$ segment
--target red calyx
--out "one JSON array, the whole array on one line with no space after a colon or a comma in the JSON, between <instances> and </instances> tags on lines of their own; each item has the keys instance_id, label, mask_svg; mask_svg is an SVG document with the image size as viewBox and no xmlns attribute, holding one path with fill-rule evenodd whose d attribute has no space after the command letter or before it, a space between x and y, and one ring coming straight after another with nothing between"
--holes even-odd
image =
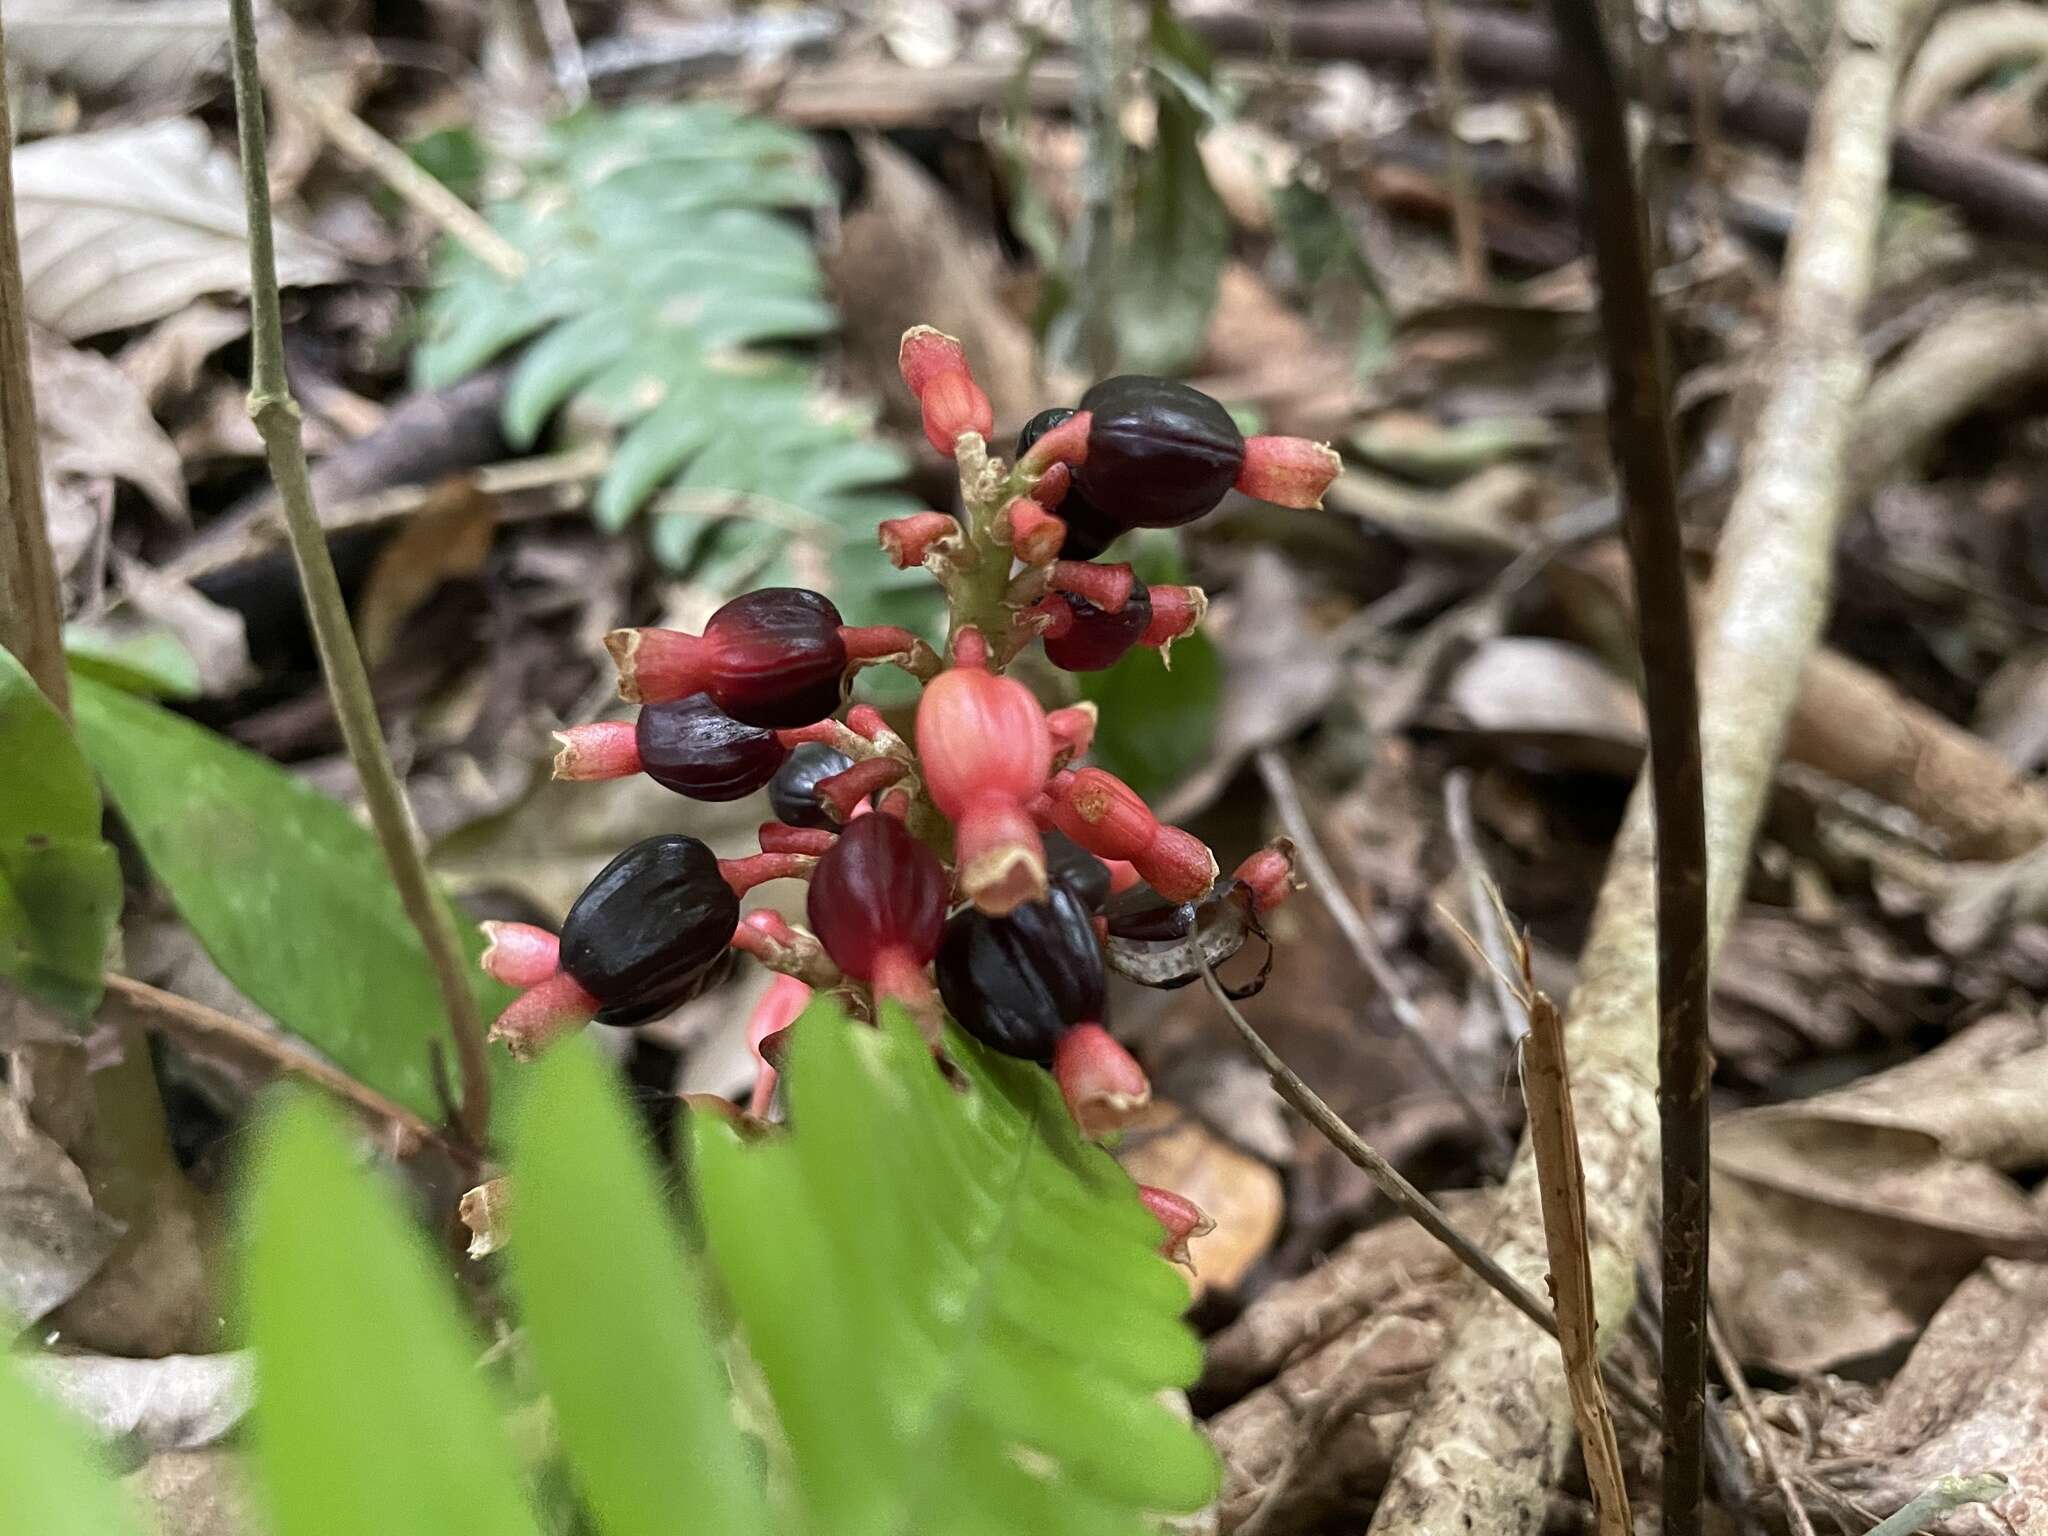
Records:
<instances>
[{"instance_id":1,"label":"red calyx","mask_svg":"<svg viewBox=\"0 0 2048 1536\"><path fill-rule=\"evenodd\" d=\"M852 821L829 852L818 859L812 874L806 909L810 925L832 960L848 975L865 982L876 983L878 966L900 984L904 962L922 968L936 951L944 924L948 885L944 864L893 815L871 815Z\"/></svg>"},{"instance_id":2,"label":"red calyx","mask_svg":"<svg viewBox=\"0 0 2048 1536\"><path fill-rule=\"evenodd\" d=\"M736 895L743 895L754 887L772 880L786 878L806 879L818 861L814 856L793 852L765 851L758 854L736 859L719 859L717 863L720 876Z\"/></svg>"},{"instance_id":3,"label":"red calyx","mask_svg":"<svg viewBox=\"0 0 2048 1536\"><path fill-rule=\"evenodd\" d=\"M505 984L522 988L535 986L553 976L559 968L560 947L557 935L536 926L519 922L485 921L479 925L487 939L487 946L480 958L480 965L486 974Z\"/></svg>"},{"instance_id":4,"label":"red calyx","mask_svg":"<svg viewBox=\"0 0 2048 1536\"><path fill-rule=\"evenodd\" d=\"M876 756L857 762L839 773L820 780L814 788L814 796L842 823L853 820L858 810L874 793L899 781L908 771L906 764L896 758Z\"/></svg>"},{"instance_id":5,"label":"red calyx","mask_svg":"<svg viewBox=\"0 0 2048 1536\"><path fill-rule=\"evenodd\" d=\"M925 435L935 450L950 457L954 454L959 437L972 430L985 441L993 437L994 421L991 403L975 380L960 341L922 324L905 331L899 347L899 369L906 385L919 402Z\"/></svg>"},{"instance_id":6,"label":"red calyx","mask_svg":"<svg viewBox=\"0 0 2048 1536\"><path fill-rule=\"evenodd\" d=\"M1127 859L1161 896L1170 901L1192 900L1206 893L1216 880L1217 866L1212 853L1193 835L1159 823L1140 796L1113 775L1093 767L1058 773L1049 787L1051 817L1062 832L1102 859Z\"/></svg>"},{"instance_id":7,"label":"red calyx","mask_svg":"<svg viewBox=\"0 0 2048 1536\"><path fill-rule=\"evenodd\" d=\"M1017 467L1028 477L1042 477L1056 465L1074 466L1085 463L1088 456L1093 415L1086 410L1076 412L1042 434L1021 454Z\"/></svg>"},{"instance_id":8,"label":"red calyx","mask_svg":"<svg viewBox=\"0 0 2048 1536\"><path fill-rule=\"evenodd\" d=\"M1140 1064L1098 1023L1081 1023L1065 1033L1054 1048L1052 1072L1066 1102L1084 1136L1099 1137L1121 1128L1150 1101L1150 1084Z\"/></svg>"},{"instance_id":9,"label":"red calyx","mask_svg":"<svg viewBox=\"0 0 2048 1536\"><path fill-rule=\"evenodd\" d=\"M1297 437L1259 436L1246 440L1243 460L1234 488L1251 497L1294 509L1320 508L1322 495L1341 472L1341 459L1329 445Z\"/></svg>"},{"instance_id":10,"label":"red calyx","mask_svg":"<svg viewBox=\"0 0 2048 1536\"><path fill-rule=\"evenodd\" d=\"M505 1044L516 1059L532 1060L556 1040L585 1026L600 1010L603 1004L565 972L557 972L529 989L507 1006L490 1028L488 1039Z\"/></svg>"},{"instance_id":11,"label":"red calyx","mask_svg":"<svg viewBox=\"0 0 2048 1536\"><path fill-rule=\"evenodd\" d=\"M602 721L568 727L551 734L558 747L552 766L552 777L566 781L601 781L628 777L642 770L634 721Z\"/></svg>"},{"instance_id":12,"label":"red calyx","mask_svg":"<svg viewBox=\"0 0 2048 1536\"><path fill-rule=\"evenodd\" d=\"M814 996L812 987L788 975L778 975L771 982L750 1017L746 1036L748 1048L756 1063L756 1078L747 1112L757 1118L765 1116L770 1108L778 1075L777 1067L770 1062L768 1044L773 1037L783 1037ZM778 1059L782 1051L778 1048L772 1051Z\"/></svg>"},{"instance_id":13,"label":"red calyx","mask_svg":"<svg viewBox=\"0 0 2048 1536\"><path fill-rule=\"evenodd\" d=\"M1086 754L1092 742L1097 727L1099 708L1091 701L1050 711L1046 717L1047 726L1054 743L1056 761L1068 760Z\"/></svg>"},{"instance_id":14,"label":"red calyx","mask_svg":"<svg viewBox=\"0 0 2048 1536\"><path fill-rule=\"evenodd\" d=\"M1106 613L1120 612L1131 598L1136 587L1136 576L1129 564L1098 564L1086 561L1062 560L1052 565L1050 584L1055 591L1081 597Z\"/></svg>"},{"instance_id":15,"label":"red calyx","mask_svg":"<svg viewBox=\"0 0 2048 1536\"><path fill-rule=\"evenodd\" d=\"M836 833L828 828L794 826L778 821L761 823L756 836L763 853L792 853L818 856L827 851L836 839Z\"/></svg>"},{"instance_id":16,"label":"red calyx","mask_svg":"<svg viewBox=\"0 0 2048 1536\"><path fill-rule=\"evenodd\" d=\"M751 955L769 969L791 975L816 988L834 986L841 977L814 935L795 928L772 909L763 908L747 914L737 925L731 941L732 949Z\"/></svg>"},{"instance_id":17,"label":"red calyx","mask_svg":"<svg viewBox=\"0 0 2048 1536\"><path fill-rule=\"evenodd\" d=\"M933 549L941 540L958 539L961 531L958 521L945 513L927 511L882 521L878 526L878 536L881 547L893 565L900 569L915 569L925 564Z\"/></svg>"},{"instance_id":18,"label":"red calyx","mask_svg":"<svg viewBox=\"0 0 2048 1536\"><path fill-rule=\"evenodd\" d=\"M962 893L982 912L1000 917L1026 902L1044 899L1047 878L1043 844L1028 808L1051 770L1053 743L1042 708L1027 687L964 660L975 647L962 644L963 661L928 684L919 705L916 733L926 786L934 802L955 826L957 879Z\"/></svg>"},{"instance_id":19,"label":"red calyx","mask_svg":"<svg viewBox=\"0 0 2048 1536\"><path fill-rule=\"evenodd\" d=\"M1173 641L1184 638L1198 628L1209 608L1206 593L1198 587L1177 585L1155 585L1150 588L1151 615L1147 627L1137 640L1140 645L1166 651Z\"/></svg>"},{"instance_id":20,"label":"red calyx","mask_svg":"<svg viewBox=\"0 0 2048 1536\"><path fill-rule=\"evenodd\" d=\"M1162 1257L1193 1269L1189 1239L1205 1235L1214 1230L1216 1222L1185 1196L1157 1186L1139 1185L1137 1191L1141 1202L1160 1224L1165 1236L1160 1249Z\"/></svg>"},{"instance_id":21,"label":"red calyx","mask_svg":"<svg viewBox=\"0 0 2048 1536\"><path fill-rule=\"evenodd\" d=\"M1066 527L1063 521L1034 499L1021 497L1012 501L1006 509L1011 547L1016 557L1029 565L1041 565L1053 560L1058 554L1066 536Z\"/></svg>"},{"instance_id":22,"label":"red calyx","mask_svg":"<svg viewBox=\"0 0 2048 1536\"><path fill-rule=\"evenodd\" d=\"M1257 911L1264 913L1282 904L1299 885L1295 875L1294 861L1295 847L1290 839L1282 837L1244 859L1234 872L1233 878L1247 886Z\"/></svg>"}]
</instances>

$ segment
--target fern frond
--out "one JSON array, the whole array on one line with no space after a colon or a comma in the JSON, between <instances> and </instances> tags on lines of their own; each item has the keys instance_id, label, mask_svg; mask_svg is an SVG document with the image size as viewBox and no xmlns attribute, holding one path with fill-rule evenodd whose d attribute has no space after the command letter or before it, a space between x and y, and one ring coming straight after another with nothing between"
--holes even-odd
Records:
<instances>
[{"instance_id":1,"label":"fern frond","mask_svg":"<svg viewBox=\"0 0 2048 1536\"><path fill-rule=\"evenodd\" d=\"M592 509L601 526L615 530L652 508L654 550L663 563L730 586L797 580L790 558L793 537L811 544L840 586L837 597L885 596L893 614L862 613L859 623L930 614L929 585L888 567L875 546L874 523L915 508L894 486L909 467L900 451L865 434L870 423L847 403L830 400L808 359L782 344L812 340L838 325L807 235L787 214L830 198L806 139L789 129L706 104L589 111L552 127L517 197L488 206L486 216L528 260L527 276L509 283L457 246L440 256L415 371L426 386L446 385L524 343L503 407L507 438L524 447L559 408L572 401L618 429L617 447Z\"/></svg>"}]
</instances>

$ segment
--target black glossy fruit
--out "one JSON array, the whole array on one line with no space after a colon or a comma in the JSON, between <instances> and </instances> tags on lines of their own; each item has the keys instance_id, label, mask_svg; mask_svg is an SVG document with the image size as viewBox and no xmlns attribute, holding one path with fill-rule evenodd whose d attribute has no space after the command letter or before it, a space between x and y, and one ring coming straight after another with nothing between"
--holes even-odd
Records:
<instances>
[{"instance_id":1,"label":"black glossy fruit","mask_svg":"<svg viewBox=\"0 0 2048 1536\"><path fill-rule=\"evenodd\" d=\"M988 917L971 907L961 909L947 923L935 966L940 993L949 1012L972 1037L1005 1054L1038 1061L1049 1061L1059 1037L1076 1024L1101 1020L1106 1005L1107 975L1101 948L1084 901L1062 882L1053 881L1046 901L1028 904L1001 918Z\"/></svg>"},{"instance_id":2,"label":"black glossy fruit","mask_svg":"<svg viewBox=\"0 0 2048 1536\"><path fill-rule=\"evenodd\" d=\"M1090 559L1102 553L1125 529L1094 505L1076 488L1071 488L1055 510L1067 526L1067 532L1060 551L1062 558ZM1020 457L1047 432L1074 416L1075 408L1053 407L1041 412L1029 420L1020 431L1016 451Z\"/></svg>"},{"instance_id":3,"label":"black glossy fruit","mask_svg":"<svg viewBox=\"0 0 2048 1536\"><path fill-rule=\"evenodd\" d=\"M1067 885L1090 911L1100 911L1110 894L1111 875L1105 862L1053 827L1042 834L1049 876Z\"/></svg>"},{"instance_id":4,"label":"black glossy fruit","mask_svg":"<svg viewBox=\"0 0 2048 1536\"><path fill-rule=\"evenodd\" d=\"M729 963L729 944L739 918L739 901L720 874L716 858L703 842L684 835L645 838L619 854L586 888L571 908L560 932L562 969L603 1005L597 1022L621 1025L644 1022L701 993L722 976Z\"/></svg>"},{"instance_id":5,"label":"black glossy fruit","mask_svg":"<svg viewBox=\"0 0 2048 1536\"><path fill-rule=\"evenodd\" d=\"M644 773L665 787L693 799L716 803L740 798L768 784L791 754L771 730L741 723L722 712L705 692L687 698L644 706L636 723L636 741Z\"/></svg>"},{"instance_id":6,"label":"black glossy fruit","mask_svg":"<svg viewBox=\"0 0 2048 1536\"><path fill-rule=\"evenodd\" d=\"M837 824L816 797L815 790L819 783L853 766L853 760L845 754L820 743L805 743L796 748L768 782L768 793L771 807L777 819L791 826L814 828L834 828Z\"/></svg>"},{"instance_id":7,"label":"black glossy fruit","mask_svg":"<svg viewBox=\"0 0 2048 1536\"><path fill-rule=\"evenodd\" d=\"M1056 637L1049 634L1044 639L1045 654L1056 666L1071 672L1101 671L1113 665L1135 646L1153 618L1150 592L1143 582L1134 581L1130 596L1120 610L1109 612L1073 592L1059 594L1074 618L1069 630Z\"/></svg>"},{"instance_id":8,"label":"black glossy fruit","mask_svg":"<svg viewBox=\"0 0 2048 1536\"><path fill-rule=\"evenodd\" d=\"M1121 527L1176 527L1193 521L1212 510L1235 481L1244 462L1245 439L1221 403L1181 382L1140 375L1121 375L1096 383L1082 397L1080 409L1093 413L1086 460L1075 470L1076 489Z\"/></svg>"}]
</instances>

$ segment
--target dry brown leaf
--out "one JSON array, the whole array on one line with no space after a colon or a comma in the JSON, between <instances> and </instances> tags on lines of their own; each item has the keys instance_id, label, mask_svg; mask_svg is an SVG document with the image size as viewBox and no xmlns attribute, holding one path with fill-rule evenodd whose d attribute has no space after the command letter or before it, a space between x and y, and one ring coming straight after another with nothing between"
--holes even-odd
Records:
<instances>
[{"instance_id":1,"label":"dry brown leaf","mask_svg":"<svg viewBox=\"0 0 2048 1536\"><path fill-rule=\"evenodd\" d=\"M227 69L228 20L225 8L208 0L8 0L4 8L9 56L38 74L70 83L93 95L120 99L126 104L181 95L207 79L224 77Z\"/></svg>"},{"instance_id":2,"label":"dry brown leaf","mask_svg":"<svg viewBox=\"0 0 2048 1536\"><path fill-rule=\"evenodd\" d=\"M238 171L233 158L193 119L175 119L144 126L116 128L25 144L15 151L14 172L24 298L30 318L72 340L154 320L207 293L245 291L248 278L246 223ZM278 277L287 286L325 282L342 275L342 265L325 247L280 219L276 224Z\"/></svg>"},{"instance_id":3,"label":"dry brown leaf","mask_svg":"<svg viewBox=\"0 0 2048 1536\"><path fill-rule=\"evenodd\" d=\"M493 502L465 482L456 482L446 497L438 497L408 521L380 552L366 580L357 611L357 628L366 661L373 666L388 658L405 622L448 581L477 574L489 553L495 529Z\"/></svg>"},{"instance_id":4,"label":"dry brown leaf","mask_svg":"<svg viewBox=\"0 0 2048 1536\"><path fill-rule=\"evenodd\" d=\"M1168 1189L1193 1201L1215 1223L1214 1230L1190 1240L1193 1293L1198 1297L1211 1289L1232 1290L1267 1251L1278 1234L1284 1212L1280 1175L1266 1163L1243 1152L1208 1129L1198 1118L1168 1100L1156 1099L1128 1129L1116 1155L1127 1173L1138 1182Z\"/></svg>"},{"instance_id":5,"label":"dry brown leaf","mask_svg":"<svg viewBox=\"0 0 2048 1536\"><path fill-rule=\"evenodd\" d=\"M181 461L177 449L153 416L148 402L124 372L100 354L70 345L38 328L31 328L31 358L38 428L45 475L63 496L69 483L118 479L137 486L161 514L184 523L190 519Z\"/></svg>"},{"instance_id":6,"label":"dry brown leaf","mask_svg":"<svg viewBox=\"0 0 2048 1536\"><path fill-rule=\"evenodd\" d=\"M247 1412L254 1395L253 1357L244 1352L137 1359L91 1354L27 1356L20 1364L37 1386L89 1425L121 1454L138 1457L163 1451L196 1449L212 1444L231 1432Z\"/></svg>"},{"instance_id":7,"label":"dry brown leaf","mask_svg":"<svg viewBox=\"0 0 2048 1536\"><path fill-rule=\"evenodd\" d=\"M1622 773L1632 772L1640 760L1644 729L1641 703L1633 687L1606 669L1590 651L1554 640L1503 635L1483 642L1453 673L1446 686L1446 701L1462 726L1498 739L1505 745L1540 750L1575 765Z\"/></svg>"},{"instance_id":8,"label":"dry brown leaf","mask_svg":"<svg viewBox=\"0 0 2048 1536\"><path fill-rule=\"evenodd\" d=\"M114 363L133 382L153 411L191 395L198 388L205 363L221 348L245 335L250 325L246 308L206 299L180 309L125 345L115 356Z\"/></svg>"},{"instance_id":9,"label":"dry brown leaf","mask_svg":"<svg viewBox=\"0 0 2048 1536\"><path fill-rule=\"evenodd\" d=\"M1360 394L1352 358L1325 338L1245 264L1231 261L1223 267L1203 352L1204 382L1212 391L1234 402L1256 406L1266 418L1266 430L1325 439L1337 436L1350 423Z\"/></svg>"},{"instance_id":10,"label":"dry brown leaf","mask_svg":"<svg viewBox=\"0 0 2048 1536\"><path fill-rule=\"evenodd\" d=\"M1739 1352L1792 1374L1813 1371L1895 1346L1916 1332L1985 1255L2048 1257L2048 1221L2001 1170L2048 1161L2048 1032L2039 1021L2003 1016L1987 1019L1932 1053L1831 1095L1728 1117L1715 1126L1715 1297Z\"/></svg>"},{"instance_id":11,"label":"dry brown leaf","mask_svg":"<svg viewBox=\"0 0 2048 1536\"><path fill-rule=\"evenodd\" d=\"M77 1293L109 1257L120 1239L121 1224L96 1209L85 1176L63 1150L32 1123L24 1106L13 1098L0 1097L0 1317L24 1324L36 1322Z\"/></svg>"},{"instance_id":12,"label":"dry brown leaf","mask_svg":"<svg viewBox=\"0 0 2048 1536\"><path fill-rule=\"evenodd\" d=\"M137 560L117 554L114 563L127 605L140 618L170 633L192 661L203 695L222 696L242 686L255 674L247 643L245 618L239 611L212 601L187 583L165 575Z\"/></svg>"}]
</instances>

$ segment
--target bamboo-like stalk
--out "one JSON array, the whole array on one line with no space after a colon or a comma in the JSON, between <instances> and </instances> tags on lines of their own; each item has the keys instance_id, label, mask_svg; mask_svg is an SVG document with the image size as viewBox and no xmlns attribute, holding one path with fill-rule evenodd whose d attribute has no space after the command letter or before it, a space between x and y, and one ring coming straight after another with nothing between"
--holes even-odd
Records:
<instances>
[{"instance_id":1,"label":"bamboo-like stalk","mask_svg":"<svg viewBox=\"0 0 2048 1536\"><path fill-rule=\"evenodd\" d=\"M69 715L69 692L63 652L61 598L44 512L38 436L31 381L12 175L12 130L8 104L0 92L0 454L4 454L4 473L0 473L0 642L21 661L30 676L61 713ZM5 33L0 33L0 66L5 60Z\"/></svg>"},{"instance_id":2,"label":"bamboo-like stalk","mask_svg":"<svg viewBox=\"0 0 2048 1536\"><path fill-rule=\"evenodd\" d=\"M1583 221L1596 270L1609 388L1608 419L1632 574L1649 739L1655 837L1659 1114L1663 1193L1661 1257L1662 1306L1663 1518L1667 1536L1698 1536L1705 1490L1704 1440L1708 1239L1709 940L1706 825L1696 664L1679 513L1669 365L1663 319L1652 288L1652 244L1645 202L1637 190L1623 94L1594 0L1550 0L1562 53L1558 92L1576 126Z\"/></svg>"},{"instance_id":3,"label":"bamboo-like stalk","mask_svg":"<svg viewBox=\"0 0 2048 1536\"><path fill-rule=\"evenodd\" d=\"M230 0L234 91L250 250L253 375L247 408L264 441L269 467L281 499L286 531L324 675L378 840L409 918L418 932L436 977L461 1078L460 1098L454 1113L456 1131L470 1147L481 1148L488 1132L490 1087L483 1026L452 914L432 884L386 745L367 673L356 641L313 499L302 439L300 413L286 379L265 143L265 119L251 0Z\"/></svg>"}]
</instances>

